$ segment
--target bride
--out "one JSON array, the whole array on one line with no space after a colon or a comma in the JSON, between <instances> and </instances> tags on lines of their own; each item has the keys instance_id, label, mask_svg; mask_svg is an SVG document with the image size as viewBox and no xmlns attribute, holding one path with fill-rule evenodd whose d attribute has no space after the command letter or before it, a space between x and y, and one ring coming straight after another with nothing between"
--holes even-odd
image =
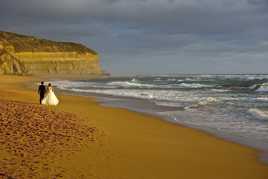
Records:
<instances>
[{"instance_id":1,"label":"bride","mask_svg":"<svg viewBox=\"0 0 268 179\"><path fill-rule=\"evenodd\" d=\"M43 100L42 99L42 104L47 105L54 105L54 106L58 105L59 101L53 91L53 89L51 83L48 84L48 85L46 94Z\"/></svg>"}]
</instances>

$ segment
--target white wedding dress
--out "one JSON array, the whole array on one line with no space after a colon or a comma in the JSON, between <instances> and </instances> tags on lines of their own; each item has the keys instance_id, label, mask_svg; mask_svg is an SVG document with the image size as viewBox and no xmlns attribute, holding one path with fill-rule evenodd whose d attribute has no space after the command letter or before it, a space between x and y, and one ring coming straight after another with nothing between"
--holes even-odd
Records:
<instances>
[{"instance_id":1,"label":"white wedding dress","mask_svg":"<svg viewBox=\"0 0 268 179\"><path fill-rule=\"evenodd\" d=\"M52 87L48 87L47 92L44 98L41 103L45 105L54 105L54 106L58 105L59 101L55 94L54 93Z\"/></svg>"}]
</instances>

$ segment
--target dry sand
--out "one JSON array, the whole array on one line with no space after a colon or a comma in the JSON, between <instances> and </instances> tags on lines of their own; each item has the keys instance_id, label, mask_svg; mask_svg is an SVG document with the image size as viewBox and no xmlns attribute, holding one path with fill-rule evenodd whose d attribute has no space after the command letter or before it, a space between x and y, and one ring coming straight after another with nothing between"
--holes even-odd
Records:
<instances>
[{"instance_id":1,"label":"dry sand","mask_svg":"<svg viewBox=\"0 0 268 179\"><path fill-rule=\"evenodd\" d=\"M16 108L20 111L26 110L23 114L28 115L34 113L30 109L33 109L36 116L42 115L40 119L33 117L26 118L14 117L10 118L8 125L8 130L1 127L1 136L1 140L5 145L1 143L0 158L14 158L11 163L0 163L1 172L10 176L15 176L17 170L6 170L10 167L15 166L19 169L18 175L26 176L30 174L45 178L66 178L74 179L78 178L115 179L230 179L268 179L268 167L258 161L256 150L223 140L199 131L169 123L155 117L133 112L127 110L101 106L93 98L70 96L65 96L58 92L61 103L57 108L49 108L37 106L38 98L35 89L27 90L25 84L37 79L30 77L0 76L0 98L2 106L12 105L8 111L4 106L5 115L12 115L12 109ZM20 142L19 134L16 139L6 134L10 131L27 132L29 138L25 137L27 141L34 137L34 144L26 142L28 150L40 154L32 158L29 152L22 150L18 150L30 156L26 159L29 166L21 167L20 159L14 159L17 155L14 151ZM76 122L71 131L66 130L63 126L50 129L47 125L55 119L59 126L66 118L62 116L68 116L66 123ZM43 155L39 147L38 141L43 135L41 131L46 128L48 134L51 138L44 141L43 145L47 154ZM66 142L68 137L59 140L53 135L53 131L68 133L79 137L73 137L70 143ZM38 128L27 128L27 123L36 124ZM39 125L36 121L47 120ZM33 164L33 158L40 163ZM50 116L46 119L42 114L46 114ZM23 130L17 126L23 124ZM46 171L41 167L45 164ZM13 143L8 145L8 139ZM70 132L80 130L83 132ZM2 118L1 123L6 122ZM26 109L31 111L29 114ZM11 147L2 147L7 145ZM37 167L31 169L31 166ZM16 102L10 100L21 101Z\"/></svg>"},{"instance_id":2,"label":"dry sand","mask_svg":"<svg viewBox=\"0 0 268 179\"><path fill-rule=\"evenodd\" d=\"M84 144L84 142L94 142L96 139L96 128L86 125L82 125L81 121L74 115L69 113L53 111L39 105L12 101L0 100L0 138L1 150L10 154L11 155L1 157L0 166L0 175L13 178L52 178L58 176L64 176L64 170L59 166L54 166L52 171L50 171L48 176L48 170L52 170L48 166L53 164L54 159L58 157L58 154L64 153L70 155L78 151L80 146Z\"/></svg>"}]
</instances>

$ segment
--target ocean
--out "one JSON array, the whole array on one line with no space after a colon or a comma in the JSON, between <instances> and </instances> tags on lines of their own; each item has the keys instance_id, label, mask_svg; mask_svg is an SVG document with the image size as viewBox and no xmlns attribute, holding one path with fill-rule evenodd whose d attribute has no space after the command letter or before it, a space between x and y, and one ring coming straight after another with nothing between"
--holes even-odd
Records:
<instances>
[{"instance_id":1,"label":"ocean","mask_svg":"<svg viewBox=\"0 0 268 179\"><path fill-rule=\"evenodd\" d=\"M102 79L73 81L63 80L65 81L53 81L53 85L60 89L70 91L82 95L95 95L100 102L105 105L114 106L151 114L161 116L163 120L184 125L202 130L223 138L268 152L268 75L164 75L162 76L147 76L125 77L114 77Z\"/></svg>"}]
</instances>

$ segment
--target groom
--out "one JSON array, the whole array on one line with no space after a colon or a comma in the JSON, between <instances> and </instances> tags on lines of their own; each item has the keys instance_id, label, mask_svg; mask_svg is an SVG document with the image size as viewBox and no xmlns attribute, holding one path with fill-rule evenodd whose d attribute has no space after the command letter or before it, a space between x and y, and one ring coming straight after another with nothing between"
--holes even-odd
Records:
<instances>
[{"instance_id":1,"label":"groom","mask_svg":"<svg viewBox=\"0 0 268 179\"><path fill-rule=\"evenodd\" d=\"M40 86L39 84L38 93L40 97L40 104L41 104L46 92L46 88L43 81L42 81Z\"/></svg>"}]
</instances>

